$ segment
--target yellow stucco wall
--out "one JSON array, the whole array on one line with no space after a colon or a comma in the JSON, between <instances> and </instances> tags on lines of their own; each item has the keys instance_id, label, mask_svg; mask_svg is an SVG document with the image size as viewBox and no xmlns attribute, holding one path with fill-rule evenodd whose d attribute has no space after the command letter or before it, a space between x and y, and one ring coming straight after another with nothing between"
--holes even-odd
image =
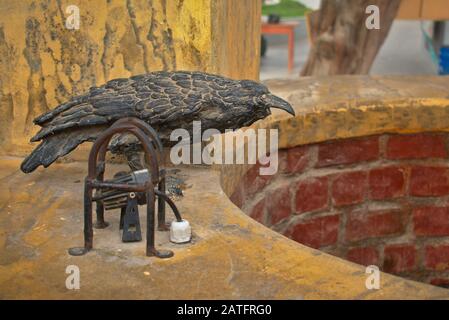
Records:
<instances>
[{"instance_id":1,"label":"yellow stucco wall","mask_svg":"<svg viewBox=\"0 0 449 320\"><path fill-rule=\"evenodd\" d=\"M33 118L67 100L70 96L82 93L92 85L100 85L110 79L159 70L199 70L239 78L258 79L260 40L260 0L218 0L155 0L151 1L133 0L64 0L58 1L44 0L38 1L24 0L20 1L0 0L0 147L4 153L21 155L33 147L28 143L29 137L38 129L32 125ZM65 22L70 13L65 11L69 5L77 5L80 11L80 30L70 30L65 27Z\"/></svg>"}]
</instances>

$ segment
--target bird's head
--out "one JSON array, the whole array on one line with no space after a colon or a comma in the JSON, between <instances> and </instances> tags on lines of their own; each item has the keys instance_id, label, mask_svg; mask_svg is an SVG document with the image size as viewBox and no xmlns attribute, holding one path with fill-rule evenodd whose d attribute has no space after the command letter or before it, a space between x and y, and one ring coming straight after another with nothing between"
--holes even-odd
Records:
<instances>
[{"instance_id":1,"label":"bird's head","mask_svg":"<svg viewBox=\"0 0 449 320\"><path fill-rule=\"evenodd\" d=\"M286 101L270 93L266 86L257 82L249 80L240 80L241 89L244 93L245 98L248 100L247 103L252 108L255 113L264 117L271 114L270 108L275 108L283 110L295 116L295 112L291 105Z\"/></svg>"}]
</instances>

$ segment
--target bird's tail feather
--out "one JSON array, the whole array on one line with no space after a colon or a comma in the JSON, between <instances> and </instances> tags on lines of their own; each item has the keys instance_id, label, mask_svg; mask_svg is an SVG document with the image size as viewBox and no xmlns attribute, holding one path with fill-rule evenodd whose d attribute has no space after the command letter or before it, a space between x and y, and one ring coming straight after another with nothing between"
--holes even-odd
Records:
<instances>
[{"instance_id":1,"label":"bird's tail feather","mask_svg":"<svg viewBox=\"0 0 449 320\"><path fill-rule=\"evenodd\" d=\"M89 130L84 129L74 130L67 132L62 132L46 138L32 151L32 153L25 158L21 165L21 170L25 173L29 173L33 171L42 164L46 168L60 157L65 155L72 151L79 145L86 141L93 141L101 131L97 128L92 128Z\"/></svg>"}]
</instances>

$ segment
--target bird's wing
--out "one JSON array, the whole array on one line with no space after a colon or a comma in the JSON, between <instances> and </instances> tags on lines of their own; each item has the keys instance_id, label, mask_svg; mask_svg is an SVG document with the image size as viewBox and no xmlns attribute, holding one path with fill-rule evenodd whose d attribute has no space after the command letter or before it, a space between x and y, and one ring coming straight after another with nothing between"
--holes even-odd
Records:
<instances>
[{"instance_id":1,"label":"bird's wing","mask_svg":"<svg viewBox=\"0 0 449 320\"><path fill-rule=\"evenodd\" d=\"M93 141L101 131L101 129L97 127L90 127L92 128L76 129L65 132L61 132L57 134L44 138L42 142L34 149L32 153L25 158L21 165L21 170L25 173L29 173L35 170L38 166L42 165L46 168L58 158L67 154L76 148L80 144L86 141Z\"/></svg>"},{"instance_id":2,"label":"bird's wing","mask_svg":"<svg viewBox=\"0 0 449 320\"><path fill-rule=\"evenodd\" d=\"M42 128L31 140L32 142L41 140L51 135L74 128L89 127L105 125L113 122L118 119L129 116L137 116L135 106L140 100L133 85L135 81L131 79L117 79L111 81L100 87L93 87L87 94L73 98L72 100L42 115L34 120L35 124L39 124Z\"/></svg>"},{"instance_id":3,"label":"bird's wing","mask_svg":"<svg viewBox=\"0 0 449 320\"><path fill-rule=\"evenodd\" d=\"M43 140L23 162L21 166L22 171L27 173L35 170L39 165L48 166L60 157L66 155L74 149L80 144L86 141L94 141L101 132L111 123L121 118L129 116L136 116L135 105L141 100L133 84L136 80L132 78L128 79L119 79L113 80L100 87L91 88L87 94L76 97L35 119L34 122L43 128L30 140L37 141Z\"/></svg>"},{"instance_id":4,"label":"bird's wing","mask_svg":"<svg viewBox=\"0 0 449 320\"><path fill-rule=\"evenodd\" d=\"M72 100L40 116L34 120L35 124L39 125L43 128L31 139L32 143L54 134L68 129L109 124L121 118L134 116L144 120L155 127L169 123L176 119L185 119L194 115L210 102L210 91L222 88L222 78L200 73L190 72L178 72L174 73L162 72L157 72L124 79L111 80L101 87L93 87L87 94L73 98Z\"/></svg>"},{"instance_id":5,"label":"bird's wing","mask_svg":"<svg viewBox=\"0 0 449 320\"><path fill-rule=\"evenodd\" d=\"M206 110L205 116L215 117L221 113L214 112L213 106L218 104L213 101L220 98L210 93L215 92L219 95L229 89L235 82L221 77L195 72L157 72L124 79L117 79L109 81L103 86L91 88L89 92L84 95L78 96L35 119L34 123L43 127L31 140L33 142L43 140L41 144L24 160L21 167L24 172L30 172L34 170L40 165L47 167L58 158L70 152L83 142L95 140L99 133L116 120L126 117L137 117L147 122L157 130L167 132L171 129L186 126L196 119L201 110Z\"/></svg>"}]
</instances>

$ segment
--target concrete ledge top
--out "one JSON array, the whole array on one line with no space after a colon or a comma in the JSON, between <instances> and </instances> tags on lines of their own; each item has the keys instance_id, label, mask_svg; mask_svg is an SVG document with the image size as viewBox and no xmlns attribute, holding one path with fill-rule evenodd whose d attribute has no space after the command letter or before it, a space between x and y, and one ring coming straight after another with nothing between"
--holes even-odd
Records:
<instances>
[{"instance_id":1,"label":"concrete ledge top","mask_svg":"<svg viewBox=\"0 0 449 320\"><path fill-rule=\"evenodd\" d=\"M82 245L82 189L87 167L84 162L58 163L29 175L22 174L18 169L21 159L2 157L0 161L0 292L0 298L73 299L322 299L449 299L448 290L382 273L380 290L368 290L365 286L367 275L364 267L301 245L265 227L248 217L229 200L225 192L226 179L238 179L241 171L234 166L227 166L221 170L212 170L207 167L182 167L178 174L185 184L184 197L176 201L182 213L192 226L194 235L193 243L182 245L169 244L167 233L157 233L157 247L174 249L175 256L167 260L144 257L145 242L121 243L118 230L119 212L106 212L106 219L112 224L108 228L94 231L94 250L81 258L67 255L67 248ZM324 79L284 80L266 82L272 91L290 99L299 114L293 119L277 113L256 126L280 128L281 147L321 141L327 139L364 135L389 130L397 131L442 130L449 128L449 117L441 118L444 114L449 115L448 78L394 78L338 77L333 80ZM67 265L78 265L81 273L81 289L72 291L65 288L66 270ZM140 210L141 224L145 225L145 210ZM112 171L120 170L121 165L109 165ZM402 116L393 116L400 108ZM343 108L349 112L339 112Z\"/></svg>"},{"instance_id":2,"label":"concrete ledge top","mask_svg":"<svg viewBox=\"0 0 449 320\"><path fill-rule=\"evenodd\" d=\"M258 126L271 127L278 127L280 131L280 147L287 147L304 144L325 141L331 139L355 137L381 133L408 133L424 131L449 131L449 76L384 76L380 77L360 76L335 76L316 78L307 77L294 80L269 80L265 82L272 92L287 99L294 106L297 115L294 119L276 109L271 117L257 123Z\"/></svg>"},{"instance_id":3,"label":"concrete ledge top","mask_svg":"<svg viewBox=\"0 0 449 320\"><path fill-rule=\"evenodd\" d=\"M66 254L69 247L82 245L82 182L87 170L84 163L59 164L27 176L18 171L19 159L1 158L0 171L1 205L0 298L63 299L214 299L358 299L449 298L449 291L382 273L380 290L367 290L365 286L367 275L363 267L306 247L284 237L252 220L231 203L220 187L218 172L202 168L182 168L182 177L190 188L186 189L184 198L178 202L181 211L190 222L194 231L194 240L192 244L177 246L169 243L167 233L157 233L158 247L174 249L176 256L167 260L144 257L145 242L121 244L118 229L118 212L107 212L106 217L111 226L103 230L95 230L93 251L82 257L73 257ZM81 290L72 291L65 288L65 270L68 265L78 265L81 273ZM144 210L141 210L141 220L145 218Z\"/></svg>"}]
</instances>

